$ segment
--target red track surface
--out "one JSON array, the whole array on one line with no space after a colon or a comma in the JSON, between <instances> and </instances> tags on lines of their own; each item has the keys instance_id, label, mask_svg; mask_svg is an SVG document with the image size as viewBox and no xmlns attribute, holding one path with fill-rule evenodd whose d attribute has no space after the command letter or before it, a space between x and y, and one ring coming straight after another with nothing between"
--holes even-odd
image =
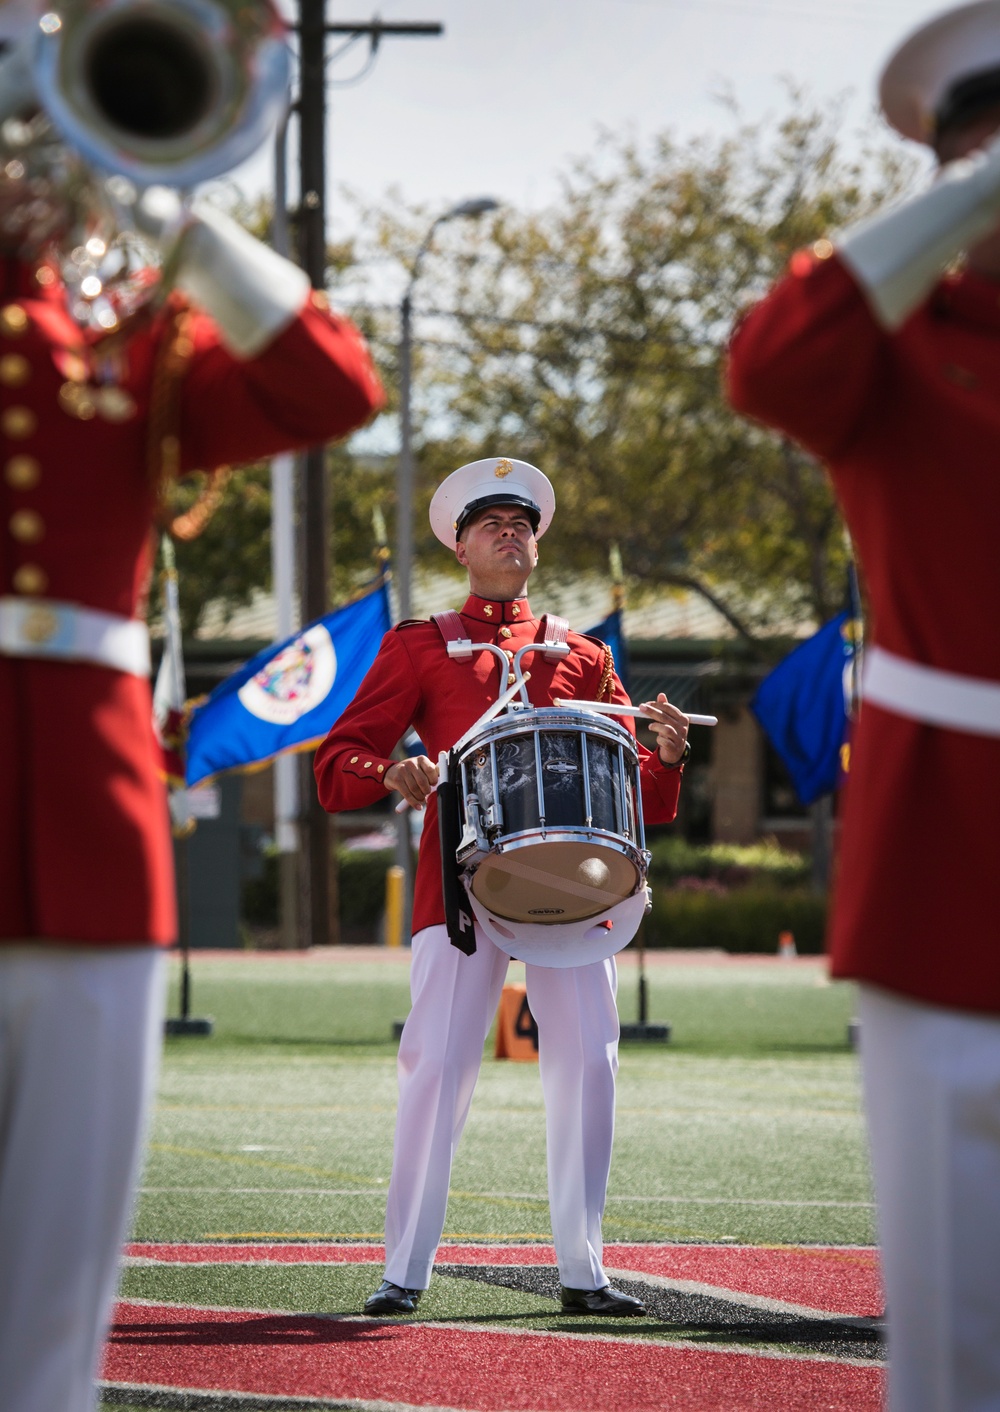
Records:
<instances>
[{"instance_id":1,"label":"red track surface","mask_svg":"<svg viewBox=\"0 0 1000 1412\"><path fill-rule=\"evenodd\" d=\"M875 1250L855 1247L777 1247L653 1244L605 1245L603 1262L609 1268L675 1279L688 1280L840 1314L874 1316L881 1313L883 1305ZM249 1244L135 1244L128 1247L128 1255L169 1263L382 1263L384 1248L377 1244L287 1243ZM438 1254L442 1263L496 1265L555 1265L554 1251L550 1245L496 1245L442 1246Z\"/></svg>"},{"instance_id":2,"label":"red track surface","mask_svg":"<svg viewBox=\"0 0 1000 1412\"><path fill-rule=\"evenodd\" d=\"M723 1409L727 1412L817 1412L872 1412L881 1407L882 1375L878 1368L791 1358L770 1358L611 1339L484 1332L465 1329L379 1323L362 1319L329 1320L295 1315L264 1315L241 1311L209 1312L172 1306L142 1306L122 1303L102 1375L111 1382L269 1395L398 1402L413 1406L460 1408L480 1412L660 1412L664 1409Z\"/></svg>"}]
</instances>

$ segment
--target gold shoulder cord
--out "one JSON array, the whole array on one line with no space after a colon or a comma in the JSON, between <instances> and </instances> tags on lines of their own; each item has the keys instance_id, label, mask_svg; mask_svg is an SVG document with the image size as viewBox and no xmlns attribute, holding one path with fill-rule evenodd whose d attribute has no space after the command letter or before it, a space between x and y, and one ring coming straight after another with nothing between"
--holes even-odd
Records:
<instances>
[{"instance_id":1,"label":"gold shoulder cord","mask_svg":"<svg viewBox=\"0 0 1000 1412\"><path fill-rule=\"evenodd\" d=\"M614 669L614 662L612 650L609 646L605 645L602 675L596 698L597 702L603 700L606 694L609 702L611 698L611 688Z\"/></svg>"},{"instance_id":2,"label":"gold shoulder cord","mask_svg":"<svg viewBox=\"0 0 1000 1412\"><path fill-rule=\"evenodd\" d=\"M181 515L173 516L167 501L169 490L180 475L180 391L194 347L191 327L194 316L187 304L172 300L165 316L166 326L155 355L149 411L147 452L150 477L156 489L158 505L157 520L173 538L187 541L196 538L204 529L221 502L231 471L231 466L223 465L205 473L206 482L193 505Z\"/></svg>"}]
</instances>

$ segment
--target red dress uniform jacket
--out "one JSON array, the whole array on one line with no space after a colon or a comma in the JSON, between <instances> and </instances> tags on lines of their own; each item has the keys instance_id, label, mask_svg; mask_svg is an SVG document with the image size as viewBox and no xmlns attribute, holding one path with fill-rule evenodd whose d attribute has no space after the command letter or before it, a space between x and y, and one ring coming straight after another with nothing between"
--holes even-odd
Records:
<instances>
[{"instance_id":1,"label":"red dress uniform jacket","mask_svg":"<svg viewBox=\"0 0 1000 1412\"><path fill-rule=\"evenodd\" d=\"M497 661L493 654L476 654L470 663L449 659L439 628L431 621L401 624L385 635L376 659L353 700L315 754L315 771L321 803L330 812L370 806L384 796L383 775L393 763L392 751L412 724L435 762L484 713L499 694ZM540 653L526 658L525 670L532 673L527 692L534 706L551 705L556 697L598 700L606 658L603 643L570 631L571 654L549 664ZM536 637L540 622L532 615L528 600L492 601L471 595L459 613L467 636L477 642L492 642L513 653ZM444 922L436 795L427 802L415 886L413 932ZM669 822L676 816L681 770L666 770L657 755L640 747L643 815L647 823ZM627 703L629 699L616 675L612 674L610 700Z\"/></svg>"},{"instance_id":2,"label":"red dress uniform jacket","mask_svg":"<svg viewBox=\"0 0 1000 1412\"><path fill-rule=\"evenodd\" d=\"M175 934L172 864L164 789L156 773L149 682L103 666L0 655L0 941L31 939L67 943L170 943ZM0 595L47 597L131 617L138 615L150 574L154 493L147 455L148 413L155 352L166 331L161 321L135 336L115 369L115 383L127 396L91 399L97 364L63 306L57 284L41 285L29 267L0 260ZM255 359L239 363L223 349L211 321L199 315L191 327L180 397L179 452L181 471L250 460L341 435L363 422L380 403L382 393L363 341L352 325L327 313L323 296L313 296L296 320Z\"/></svg>"},{"instance_id":3,"label":"red dress uniform jacket","mask_svg":"<svg viewBox=\"0 0 1000 1412\"><path fill-rule=\"evenodd\" d=\"M838 258L794 257L790 274L742 321L733 338L729 371L730 398L738 409L789 434L827 463L861 561L870 597L873 641L891 652L927 666L1000 683L1000 286L967 273L945 281L894 335L877 325L859 289ZM868 702L856 732L844 801L842 837L831 936L834 975L865 979L918 999L963 1009L1000 1013L1000 739L917 723Z\"/></svg>"}]
</instances>

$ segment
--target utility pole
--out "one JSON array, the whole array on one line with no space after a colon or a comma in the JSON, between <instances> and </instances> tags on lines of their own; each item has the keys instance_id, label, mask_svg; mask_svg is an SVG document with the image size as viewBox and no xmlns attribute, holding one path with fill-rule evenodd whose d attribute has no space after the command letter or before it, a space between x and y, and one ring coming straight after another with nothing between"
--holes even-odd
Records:
<instances>
[{"instance_id":1,"label":"utility pole","mask_svg":"<svg viewBox=\"0 0 1000 1412\"><path fill-rule=\"evenodd\" d=\"M326 96L325 53L325 0L300 0L299 158L300 164L300 201L297 224L298 259L316 291L324 290L326 265L326 189L325 154ZM299 578L302 621L308 624L329 610L330 550L330 507L324 446L309 448L300 459L301 475L299 500L301 569ZM299 928L302 946L327 945L333 938L334 915L331 882L331 832L329 820L319 801L312 773L310 752L299 759L303 825L304 865Z\"/></svg>"},{"instance_id":2,"label":"utility pole","mask_svg":"<svg viewBox=\"0 0 1000 1412\"><path fill-rule=\"evenodd\" d=\"M315 290L324 291L326 266L326 34L369 36L373 56L383 36L439 36L444 26L436 22L384 23L379 20L326 24L325 0L299 0L300 73L298 111L299 129L300 199L297 223L298 260ZM300 933L301 945L326 945L334 938L336 917L336 879L333 869L330 822L317 797L309 755L301 757L300 795L303 812L304 869ZM310 448L302 458L299 502L301 570L299 576L302 622L310 622L329 611L331 519L325 448Z\"/></svg>"}]
</instances>

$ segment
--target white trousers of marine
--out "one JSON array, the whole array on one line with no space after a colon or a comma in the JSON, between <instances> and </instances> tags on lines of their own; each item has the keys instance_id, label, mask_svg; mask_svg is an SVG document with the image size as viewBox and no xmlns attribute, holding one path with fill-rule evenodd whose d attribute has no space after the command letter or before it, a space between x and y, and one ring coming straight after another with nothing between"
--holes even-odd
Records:
<instances>
[{"instance_id":1,"label":"white trousers of marine","mask_svg":"<svg viewBox=\"0 0 1000 1412\"><path fill-rule=\"evenodd\" d=\"M412 1008L403 1030L398 1057L399 1097L392 1172L386 1214L386 1279L406 1289L427 1289L444 1226L453 1157L468 1114L488 1035L507 973L509 957L477 929L477 951L470 958L451 945L444 926L432 926L413 936L411 969ZM528 1001L539 1031L539 1064L546 1116L548 1187L552 1230L561 1283L571 1288L593 1290L609 1283L602 1267L601 1228L612 1152L619 1024L615 1000L617 981L614 959L577 968L557 969L525 965Z\"/></svg>"},{"instance_id":2,"label":"white trousers of marine","mask_svg":"<svg viewBox=\"0 0 1000 1412\"><path fill-rule=\"evenodd\" d=\"M939 1008L866 984L860 988L861 1052L876 1192L887 1308L890 1412L995 1412L1000 1406L1000 1017Z\"/></svg>"},{"instance_id":3,"label":"white trousers of marine","mask_svg":"<svg viewBox=\"0 0 1000 1412\"><path fill-rule=\"evenodd\" d=\"M148 1106L156 1078L162 1033L164 957L153 947L75 948L24 944L0 947L0 1404L5 1412L91 1412L97 1402L94 1384L118 1279L121 1248L129 1223Z\"/></svg>"}]
</instances>

